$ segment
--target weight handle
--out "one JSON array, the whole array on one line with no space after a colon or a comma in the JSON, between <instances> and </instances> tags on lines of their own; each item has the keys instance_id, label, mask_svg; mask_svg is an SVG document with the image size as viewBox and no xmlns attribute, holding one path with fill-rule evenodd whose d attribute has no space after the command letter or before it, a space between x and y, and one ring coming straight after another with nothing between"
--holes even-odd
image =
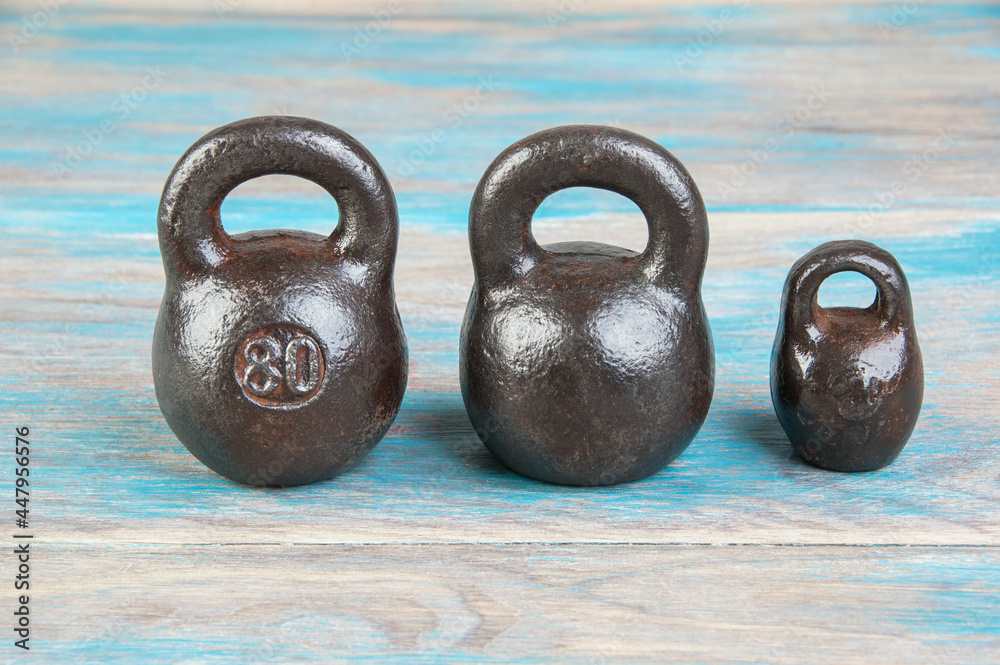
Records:
<instances>
[{"instance_id":1,"label":"weight handle","mask_svg":"<svg viewBox=\"0 0 1000 665\"><path fill-rule=\"evenodd\" d=\"M537 133L510 146L493 161L480 181L472 201L469 220L470 244L477 280L492 284L524 275L545 253L535 240L530 229L532 217L543 200L556 191L579 185L614 191L632 200L644 214L649 228L649 241L645 250L633 260L652 282L678 285L694 294L700 287L708 249L708 224L704 203L693 179L673 155L656 143L640 135L613 127L579 125L558 127Z\"/></svg>"},{"instance_id":2,"label":"weight handle","mask_svg":"<svg viewBox=\"0 0 1000 665\"><path fill-rule=\"evenodd\" d=\"M220 222L220 208L225 197L242 182L265 175L278 174L298 176L314 182L332 195L339 207L339 224L329 237L333 254L340 254L392 270L398 239L398 214L393 192L386 176L374 157L354 138L333 126L312 119L281 116L265 116L238 121L216 129L199 139L177 163L166 183L159 208L158 235L166 269L193 272L213 268L224 260L238 240L225 232Z\"/></svg>"},{"instance_id":3,"label":"weight handle","mask_svg":"<svg viewBox=\"0 0 1000 665\"><path fill-rule=\"evenodd\" d=\"M830 276L838 272L853 271L866 276L874 282L877 288L877 296L874 305L880 320L884 323L892 322L901 312L908 312L910 308L910 298L908 286L904 273L896 260L889 252L869 242L859 240L830 241L813 249L796 262L790 272L786 282L783 309L795 325L804 325L813 320L819 308L818 291L821 284Z\"/></svg>"}]
</instances>

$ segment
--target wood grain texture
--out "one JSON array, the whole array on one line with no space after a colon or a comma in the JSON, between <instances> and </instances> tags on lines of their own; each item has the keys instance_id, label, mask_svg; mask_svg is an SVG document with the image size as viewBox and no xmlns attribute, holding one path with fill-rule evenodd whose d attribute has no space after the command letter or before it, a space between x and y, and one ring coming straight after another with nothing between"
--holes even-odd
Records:
<instances>
[{"instance_id":1,"label":"wood grain texture","mask_svg":"<svg viewBox=\"0 0 1000 665\"><path fill-rule=\"evenodd\" d=\"M37 592L66 609L39 617L38 631L47 644L47 662L126 662L173 663L184 653L193 662L408 662L573 663L653 662L869 665L874 662L993 663L1000 646L1000 552L995 548L717 547L478 545L436 546L247 546L224 547L126 546L115 548L113 565L107 565L108 547L72 546L42 557L53 578ZM100 597L100 622L95 626L89 603ZM158 639L145 645L141 640L151 633ZM90 576L96 566L105 573Z\"/></svg>"},{"instance_id":2,"label":"wood grain texture","mask_svg":"<svg viewBox=\"0 0 1000 665\"><path fill-rule=\"evenodd\" d=\"M38 5L3 5L0 22L0 427L32 427L37 654L47 662L245 662L249 661L995 663L1000 533L1000 310L1000 107L1000 12L994 4L927 3L902 14L890 3L518 3L511 5L406 2L363 48L349 49L383 3L264 5L183 1L155 11L133 11L128 3L66 4L24 43L14 40ZM164 280L154 230L159 191L175 160L205 131L234 119L268 113L312 116L342 127L365 144L390 174L403 221L395 284L412 357L408 394L391 433L359 467L335 481L284 491L236 486L200 465L171 435L156 406L149 366L151 335ZM511 142L545 127L578 122L616 124L650 136L672 151L692 172L708 205L712 238L704 292L717 352L717 392L707 423L689 449L669 468L645 481L601 490L549 486L512 475L490 456L468 424L457 385L458 332L472 280L465 225L473 187L491 159ZM790 265L815 244L842 237L864 237L895 253L909 278L927 374L924 410L908 447L889 469L844 476L808 467L793 455L771 409L766 378L782 283ZM541 242L593 239L641 249L647 236L635 205L603 192L572 189L543 202L533 229ZM309 183L273 176L241 186L222 207L227 231L284 226L326 233L336 224L336 205Z\"/></svg>"}]
</instances>

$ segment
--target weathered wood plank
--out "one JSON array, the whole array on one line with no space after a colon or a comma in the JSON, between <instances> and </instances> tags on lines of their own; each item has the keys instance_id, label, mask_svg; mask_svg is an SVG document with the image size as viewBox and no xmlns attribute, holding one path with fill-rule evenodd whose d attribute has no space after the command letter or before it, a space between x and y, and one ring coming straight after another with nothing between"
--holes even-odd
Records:
<instances>
[{"instance_id":1,"label":"weathered wood plank","mask_svg":"<svg viewBox=\"0 0 1000 665\"><path fill-rule=\"evenodd\" d=\"M996 548L705 547L616 546L258 546L194 547L174 546L64 547L52 552L40 543L38 561L47 573L37 592L38 653L47 662L275 662L598 663L623 662L869 664L875 662L993 664L1000 649L1000 554Z\"/></svg>"}]
</instances>

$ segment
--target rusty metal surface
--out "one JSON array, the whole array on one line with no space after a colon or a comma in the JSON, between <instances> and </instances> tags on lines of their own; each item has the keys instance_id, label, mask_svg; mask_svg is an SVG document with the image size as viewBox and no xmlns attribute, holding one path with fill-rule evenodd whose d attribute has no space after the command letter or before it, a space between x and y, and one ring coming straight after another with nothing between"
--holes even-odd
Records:
<instances>
[{"instance_id":1,"label":"rusty metal surface","mask_svg":"<svg viewBox=\"0 0 1000 665\"><path fill-rule=\"evenodd\" d=\"M812 250L794 264L785 282L779 323L771 359L771 394L776 414L797 453L812 465L836 471L855 472L876 470L890 464L902 451L916 423L923 399L923 365L914 325L910 293L904 273L892 254L867 241L831 241ZM877 286L877 297L869 308L821 308L816 300L820 284L831 274L853 270L870 278Z\"/></svg>"},{"instance_id":2,"label":"rusty metal surface","mask_svg":"<svg viewBox=\"0 0 1000 665\"><path fill-rule=\"evenodd\" d=\"M698 432L708 411L714 389L714 355L711 334L700 293L708 246L707 216L699 191L683 166L662 147L637 134L607 126L566 126L543 131L512 145L493 162L479 183L470 210L470 242L476 278L461 333L460 384L470 419L486 447L512 470L543 481L575 485L605 485L636 480L656 472L680 455ZM531 235L530 222L540 202L553 192L578 185L612 190L634 201L647 218L650 242L641 254L601 243L573 242L540 247Z\"/></svg>"},{"instance_id":3,"label":"rusty metal surface","mask_svg":"<svg viewBox=\"0 0 1000 665\"><path fill-rule=\"evenodd\" d=\"M181 442L202 462L225 477L249 484L291 486L327 479L352 467L379 442L398 412L408 375L406 341L395 303L392 279L398 234L396 201L387 178L371 154L355 140L335 127L304 118L262 117L231 123L200 138L178 162L165 186L159 212L159 240L167 282L154 334L152 360L156 396L166 421ZM289 174L309 179L326 189L340 206L340 223L329 237L301 231L277 230L228 235L221 226L219 211L224 197L243 181L269 174Z\"/></svg>"}]
</instances>

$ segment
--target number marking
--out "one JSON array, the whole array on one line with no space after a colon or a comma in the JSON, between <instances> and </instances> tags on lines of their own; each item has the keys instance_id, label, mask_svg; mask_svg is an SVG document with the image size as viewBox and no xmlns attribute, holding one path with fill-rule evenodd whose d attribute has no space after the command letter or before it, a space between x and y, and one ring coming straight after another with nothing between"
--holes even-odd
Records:
<instances>
[{"instance_id":1,"label":"number marking","mask_svg":"<svg viewBox=\"0 0 1000 665\"><path fill-rule=\"evenodd\" d=\"M314 338L298 328L288 325L279 325L260 330L248 336L238 349L234 364L234 372L236 380L246 397L258 405L281 408L290 408L306 401L318 392L325 372L321 348Z\"/></svg>"}]
</instances>

